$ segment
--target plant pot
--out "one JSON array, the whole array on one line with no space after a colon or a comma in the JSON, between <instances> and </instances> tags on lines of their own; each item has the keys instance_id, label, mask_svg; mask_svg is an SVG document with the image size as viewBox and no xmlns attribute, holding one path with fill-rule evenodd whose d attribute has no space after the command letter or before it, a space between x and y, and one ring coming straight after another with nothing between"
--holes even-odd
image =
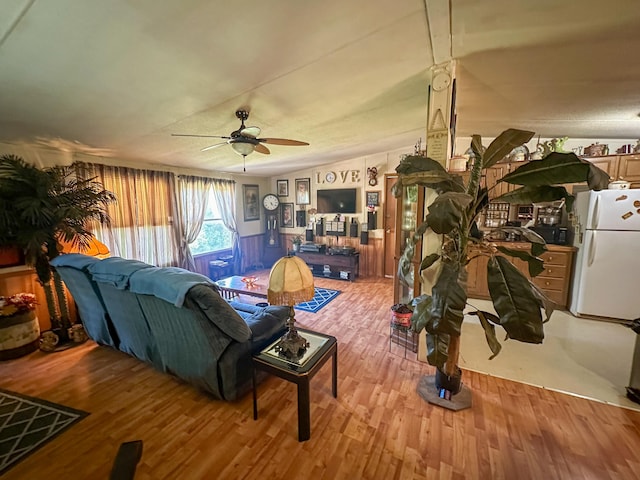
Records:
<instances>
[{"instance_id":1,"label":"plant pot","mask_svg":"<svg viewBox=\"0 0 640 480\"><path fill-rule=\"evenodd\" d=\"M23 264L23 259L21 254L21 250L17 247L6 246L4 247L0 247L0 267L7 267L19 265Z\"/></svg>"},{"instance_id":2,"label":"plant pot","mask_svg":"<svg viewBox=\"0 0 640 480\"><path fill-rule=\"evenodd\" d=\"M462 388L462 372L460 368L457 368L457 371L455 375L449 376L439 369L436 369L435 381L435 385L438 390L442 390L443 389L449 391L453 395L459 393Z\"/></svg>"},{"instance_id":3,"label":"plant pot","mask_svg":"<svg viewBox=\"0 0 640 480\"><path fill-rule=\"evenodd\" d=\"M25 355L34 351L38 348L40 333L39 325L37 317L34 311L30 311L25 313L14 315L10 317L5 317L0 320L0 360L5 360L17 358Z\"/></svg>"}]
</instances>

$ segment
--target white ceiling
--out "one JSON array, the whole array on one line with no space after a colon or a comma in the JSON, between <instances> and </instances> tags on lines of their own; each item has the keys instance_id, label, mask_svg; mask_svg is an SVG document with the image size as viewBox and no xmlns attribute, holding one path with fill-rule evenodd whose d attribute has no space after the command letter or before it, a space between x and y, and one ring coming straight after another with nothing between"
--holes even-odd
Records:
<instances>
[{"instance_id":1,"label":"white ceiling","mask_svg":"<svg viewBox=\"0 0 640 480\"><path fill-rule=\"evenodd\" d=\"M242 106L251 110L247 124L261 127L263 137L282 137L310 142L306 147L269 145L271 155L253 154L247 157L247 173L268 177L321 164L412 146L425 135L427 89L431 64L452 57L457 59L457 134L492 136L509 127L532 129L543 137L640 138L640 32L640 0L322 0L245 0L241 2L216 0L0 0L0 142L40 144L142 162L227 172L242 172L242 159L228 145L200 153L217 139L172 137L171 133L228 135L240 125L233 112Z\"/></svg>"}]
</instances>

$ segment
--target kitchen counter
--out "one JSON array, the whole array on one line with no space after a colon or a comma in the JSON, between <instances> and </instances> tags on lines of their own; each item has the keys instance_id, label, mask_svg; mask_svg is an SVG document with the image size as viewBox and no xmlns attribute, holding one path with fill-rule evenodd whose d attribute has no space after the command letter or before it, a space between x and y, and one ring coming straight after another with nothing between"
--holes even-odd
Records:
<instances>
[{"instance_id":1,"label":"kitchen counter","mask_svg":"<svg viewBox=\"0 0 640 480\"><path fill-rule=\"evenodd\" d=\"M532 280L548 297L562 308L566 309L568 304L572 273L574 256L577 249L572 246L547 244L547 251L540 256L544 261L544 271ZM479 256L468 263L468 297L486 299L490 299L486 274L488 260L488 256ZM530 242L511 242L497 241L493 244L507 248L530 250ZM509 257L513 263L527 278L531 278L528 272L528 264L523 260ZM469 254L473 257L473 246Z\"/></svg>"}]
</instances>

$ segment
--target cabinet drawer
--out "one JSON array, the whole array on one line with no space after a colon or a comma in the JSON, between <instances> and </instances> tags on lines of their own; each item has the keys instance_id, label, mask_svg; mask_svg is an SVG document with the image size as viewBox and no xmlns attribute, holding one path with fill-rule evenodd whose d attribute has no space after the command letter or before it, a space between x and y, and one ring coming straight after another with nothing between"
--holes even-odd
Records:
<instances>
[{"instance_id":1,"label":"cabinet drawer","mask_svg":"<svg viewBox=\"0 0 640 480\"><path fill-rule=\"evenodd\" d=\"M546 268L549 265L558 265L565 266L569 264L569 254L564 252L545 252L539 257L543 259Z\"/></svg>"},{"instance_id":2,"label":"cabinet drawer","mask_svg":"<svg viewBox=\"0 0 640 480\"><path fill-rule=\"evenodd\" d=\"M565 280L561 278L541 277L537 277L532 280L534 283L536 285L546 292L547 290L554 291L563 291L565 288Z\"/></svg>"},{"instance_id":3,"label":"cabinet drawer","mask_svg":"<svg viewBox=\"0 0 640 480\"><path fill-rule=\"evenodd\" d=\"M567 303L567 294L566 292L556 291L545 290L544 292L547 297L551 300L557 304L562 307L566 307Z\"/></svg>"},{"instance_id":4,"label":"cabinet drawer","mask_svg":"<svg viewBox=\"0 0 640 480\"><path fill-rule=\"evenodd\" d=\"M549 278L564 279L567 274L567 270L565 265L559 265L547 264L545 261L544 271L539 274L536 278Z\"/></svg>"}]
</instances>

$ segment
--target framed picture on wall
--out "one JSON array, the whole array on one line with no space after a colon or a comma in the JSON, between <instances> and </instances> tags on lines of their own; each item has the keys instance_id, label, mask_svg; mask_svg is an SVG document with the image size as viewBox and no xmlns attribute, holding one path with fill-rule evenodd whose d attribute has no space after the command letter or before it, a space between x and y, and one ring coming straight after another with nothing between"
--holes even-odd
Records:
<instances>
[{"instance_id":1,"label":"framed picture on wall","mask_svg":"<svg viewBox=\"0 0 640 480\"><path fill-rule=\"evenodd\" d=\"M250 221L259 220L259 185L243 185L243 203L244 221Z\"/></svg>"},{"instance_id":2,"label":"framed picture on wall","mask_svg":"<svg viewBox=\"0 0 640 480\"><path fill-rule=\"evenodd\" d=\"M289 194L289 187L288 180L286 179L279 179L281 180L277 180L277 196L282 197L287 197Z\"/></svg>"},{"instance_id":3,"label":"framed picture on wall","mask_svg":"<svg viewBox=\"0 0 640 480\"><path fill-rule=\"evenodd\" d=\"M294 227L294 203L281 203L281 223L282 227L290 228Z\"/></svg>"},{"instance_id":4,"label":"framed picture on wall","mask_svg":"<svg viewBox=\"0 0 640 480\"><path fill-rule=\"evenodd\" d=\"M310 204L310 178L305 178L301 179L295 179L296 195L296 204L301 205L306 205Z\"/></svg>"},{"instance_id":5,"label":"framed picture on wall","mask_svg":"<svg viewBox=\"0 0 640 480\"><path fill-rule=\"evenodd\" d=\"M380 191L367 191L366 194L366 205L369 206L379 206L379 201Z\"/></svg>"}]
</instances>

